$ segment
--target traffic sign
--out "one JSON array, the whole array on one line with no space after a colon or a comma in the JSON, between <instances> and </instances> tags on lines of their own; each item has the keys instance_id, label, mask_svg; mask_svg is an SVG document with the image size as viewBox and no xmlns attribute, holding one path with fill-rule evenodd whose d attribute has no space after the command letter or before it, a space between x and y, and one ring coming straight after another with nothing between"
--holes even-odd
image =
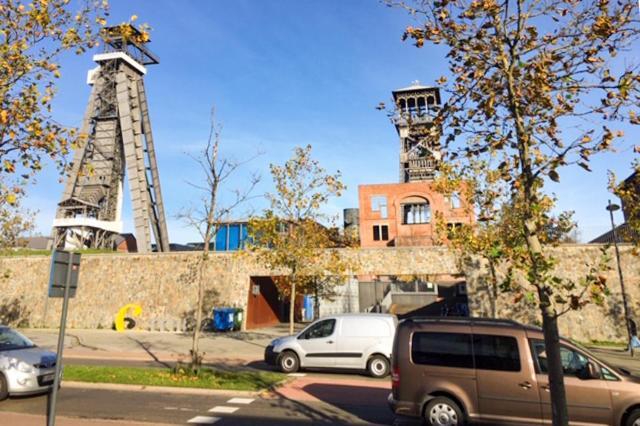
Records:
<instances>
[{"instance_id":1,"label":"traffic sign","mask_svg":"<svg viewBox=\"0 0 640 426\"><path fill-rule=\"evenodd\" d=\"M69 297L75 297L78 281L81 255L62 250L54 250L52 255L50 275L48 297L60 298L64 297L65 287L66 283L69 278Z\"/></svg>"}]
</instances>

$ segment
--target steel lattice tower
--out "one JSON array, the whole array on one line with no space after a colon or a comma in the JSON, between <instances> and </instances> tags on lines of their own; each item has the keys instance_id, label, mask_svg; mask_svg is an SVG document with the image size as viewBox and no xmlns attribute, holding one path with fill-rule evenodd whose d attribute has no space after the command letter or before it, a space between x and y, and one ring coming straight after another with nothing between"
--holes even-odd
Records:
<instances>
[{"instance_id":1,"label":"steel lattice tower","mask_svg":"<svg viewBox=\"0 0 640 426\"><path fill-rule=\"evenodd\" d=\"M143 78L146 73L146 66L159 63L158 58L145 47L147 40L134 26L124 25L105 29L104 51L92 57L99 66L88 73L88 83L92 88L81 131L87 138L75 152L71 169L54 222L55 247L78 248L114 248L114 237L122 232L121 215L125 170L129 180L138 252L151 252L151 232L154 237L158 251L169 251L169 244L147 101Z\"/></svg>"}]
</instances>

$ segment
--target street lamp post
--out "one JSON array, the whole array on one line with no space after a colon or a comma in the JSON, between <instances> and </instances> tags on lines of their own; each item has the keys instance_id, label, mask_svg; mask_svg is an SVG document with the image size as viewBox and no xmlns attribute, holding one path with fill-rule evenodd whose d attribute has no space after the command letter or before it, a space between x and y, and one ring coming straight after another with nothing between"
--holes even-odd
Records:
<instances>
[{"instance_id":1,"label":"street lamp post","mask_svg":"<svg viewBox=\"0 0 640 426\"><path fill-rule=\"evenodd\" d=\"M613 238L616 256L618 272L620 283L623 302L624 315L628 336L628 347L632 357L634 353L632 343L632 336L630 318L622 270L621 265L615 225L614 221L613 212L621 209L618 205L611 203L611 200L608 200L608 206L605 208L609 211L612 229Z\"/></svg>"}]
</instances>

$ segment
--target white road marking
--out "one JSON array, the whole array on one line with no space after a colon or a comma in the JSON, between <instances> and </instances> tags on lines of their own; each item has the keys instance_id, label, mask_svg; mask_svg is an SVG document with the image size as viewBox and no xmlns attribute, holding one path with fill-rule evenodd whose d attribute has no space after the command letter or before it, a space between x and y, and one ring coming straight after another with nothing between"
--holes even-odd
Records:
<instances>
[{"instance_id":1,"label":"white road marking","mask_svg":"<svg viewBox=\"0 0 640 426\"><path fill-rule=\"evenodd\" d=\"M239 409L238 407L217 406L215 407L214 407L209 410L208 411L212 413L222 413L229 414L233 413Z\"/></svg>"},{"instance_id":2,"label":"white road marking","mask_svg":"<svg viewBox=\"0 0 640 426\"><path fill-rule=\"evenodd\" d=\"M307 375L304 373L291 373L289 374L288 375L288 376L295 377L304 377Z\"/></svg>"},{"instance_id":3,"label":"white road marking","mask_svg":"<svg viewBox=\"0 0 640 426\"><path fill-rule=\"evenodd\" d=\"M197 416L187 421L187 423L200 424L213 424L219 420L221 419L218 417L201 416Z\"/></svg>"},{"instance_id":4,"label":"white road marking","mask_svg":"<svg viewBox=\"0 0 640 426\"><path fill-rule=\"evenodd\" d=\"M166 410L178 410L178 407L174 407L173 407L168 406L163 408Z\"/></svg>"},{"instance_id":5,"label":"white road marking","mask_svg":"<svg viewBox=\"0 0 640 426\"><path fill-rule=\"evenodd\" d=\"M237 398L233 398L227 401L228 404L248 404L252 403L255 399L251 398L241 398L235 397Z\"/></svg>"}]
</instances>

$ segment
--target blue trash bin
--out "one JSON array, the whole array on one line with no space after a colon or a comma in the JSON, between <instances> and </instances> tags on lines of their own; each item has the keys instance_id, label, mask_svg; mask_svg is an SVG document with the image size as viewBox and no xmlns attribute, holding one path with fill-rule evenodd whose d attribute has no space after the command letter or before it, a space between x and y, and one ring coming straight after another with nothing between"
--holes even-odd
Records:
<instances>
[{"instance_id":1,"label":"blue trash bin","mask_svg":"<svg viewBox=\"0 0 640 426\"><path fill-rule=\"evenodd\" d=\"M215 308L213 313L214 319L214 327L216 331L228 331L233 330L234 324L234 320L235 308Z\"/></svg>"},{"instance_id":2,"label":"blue trash bin","mask_svg":"<svg viewBox=\"0 0 640 426\"><path fill-rule=\"evenodd\" d=\"M305 295L304 298L303 309L304 307L304 316L303 320L308 322L313 321L314 317L314 297L309 295Z\"/></svg>"}]
</instances>

